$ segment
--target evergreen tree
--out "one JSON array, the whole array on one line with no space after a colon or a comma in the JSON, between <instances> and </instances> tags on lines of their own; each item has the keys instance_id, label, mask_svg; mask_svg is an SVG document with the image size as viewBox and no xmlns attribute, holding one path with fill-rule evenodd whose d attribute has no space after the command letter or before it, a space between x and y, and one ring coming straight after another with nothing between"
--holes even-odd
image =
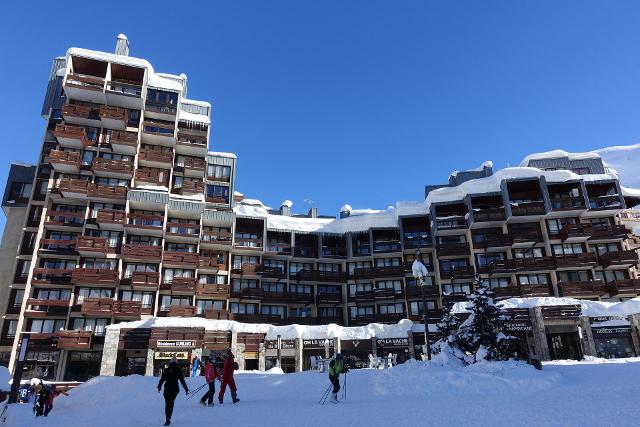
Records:
<instances>
[{"instance_id":1,"label":"evergreen tree","mask_svg":"<svg viewBox=\"0 0 640 427\"><path fill-rule=\"evenodd\" d=\"M453 303L449 300L444 300L443 304L443 313L441 318L436 325L438 332L438 343L445 343L452 347L458 347L458 332L460 325L460 320L452 313Z\"/></svg>"},{"instance_id":2,"label":"evergreen tree","mask_svg":"<svg viewBox=\"0 0 640 427\"><path fill-rule=\"evenodd\" d=\"M473 357L475 362L483 359L492 360L508 360L509 338L502 333L502 317L493 300L493 292L485 281L477 274L474 282L475 286L473 294L469 299L471 304L471 313L468 319L461 325L458 335L459 344L462 350Z\"/></svg>"}]
</instances>

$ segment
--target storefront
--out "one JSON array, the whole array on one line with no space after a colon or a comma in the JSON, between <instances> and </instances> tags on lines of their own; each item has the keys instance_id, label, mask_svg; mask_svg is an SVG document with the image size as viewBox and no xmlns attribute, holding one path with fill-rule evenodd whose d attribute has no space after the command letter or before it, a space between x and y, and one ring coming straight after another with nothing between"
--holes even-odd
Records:
<instances>
[{"instance_id":1,"label":"storefront","mask_svg":"<svg viewBox=\"0 0 640 427\"><path fill-rule=\"evenodd\" d=\"M313 360L320 357L321 359L333 356L334 352L334 339L303 339L303 370L309 370L313 365Z\"/></svg>"},{"instance_id":2,"label":"storefront","mask_svg":"<svg viewBox=\"0 0 640 427\"><path fill-rule=\"evenodd\" d=\"M396 360L398 364L403 363L410 358L409 345L409 341L408 337L403 337L399 338L376 338L376 355L379 357L389 357L392 355L396 355Z\"/></svg>"},{"instance_id":3,"label":"storefront","mask_svg":"<svg viewBox=\"0 0 640 427\"><path fill-rule=\"evenodd\" d=\"M259 359L260 345L264 342L265 334L257 333L237 333L237 343L238 347L243 346L244 350L243 355L239 358L237 354L236 357L244 361L244 367L240 367L246 370L259 370Z\"/></svg>"},{"instance_id":4,"label":"storefront","mask_svg":"<svg viewBox=\"0 0 640 427\"><path fill-rule=\"evenodd\" d=\"M357 368L365 368L369 366L369 355L373 354L373 350L372 339L357 339L355 340L340 340L340 346L341 352L345 358L350 369Z\"/></svg>"},{"instance_id":5,"label":"storefront","mask_svg":"<svg viewBox=\"0 0 640 427\"><path fill-rule=\"evenodd\" d=\"M291 373L296 371L296 340L292 339L287 340L280 340L280 349L281 369L286 373ZM265 369L267 370L277 366L278 364L278 340L265 340Z\"/></svg>"},{"instance_id":6,"label":"storefront","mask_svg":"<svg viewBox=\"0 0 640 427\"><path fill-rule=\"evenodd\" d=\"M64 372L64 381L78 381L83 382L100 375L100 369L102 357L102 351L69 351L67 357L67 366Z\"/></svg>"},{"instance_id":7,"label":"storefront","mask_svg":"<svg viewBox=\"0 0 640 427\"><path fill-rule=\"evenodd\" d=\"M156 349L153 354L154 364L154 376L160 376L163 370L167 367L170 360L175 357L178 361L178 365L181 369L185 377L190 376L191 355L192 351L196 348L196 344L195 340L158 340Z\"/></svg>"},{"instance_id":8,"label":"storefront","mask_svg":"<svg viewBox=\"0 0 640 427\"><path fill-rule=\"evenodd\" d=\"M604 358L622 358L635 356L630 326L622 325L624 326L596 327L592 327L592 332L596 348L597 356Z\"/></svg>"}]
</instances>

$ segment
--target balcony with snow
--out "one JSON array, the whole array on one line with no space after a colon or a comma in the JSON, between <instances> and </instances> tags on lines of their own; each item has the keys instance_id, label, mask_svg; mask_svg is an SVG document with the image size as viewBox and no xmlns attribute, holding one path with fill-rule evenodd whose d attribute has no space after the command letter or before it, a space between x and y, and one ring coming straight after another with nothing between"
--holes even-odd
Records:
<instances>
[{"instance_id":1,"label":"balcony with snow","mask_svg":"<svg viewBox=\"0 0 640 427\"><path fill-rule=\"evenodd\" d=\"M365 231L359 232L354 232L350 233L351 245L351 257L367 257L371 256L371 244L369 230Z\"/></svg>"},{"instance_id":2,"label":"balcony with snow","mask_svg":"<svg viewBox=\"0 0 640 427\"><path fill-rule=\"evenodd\" d=\"M105 87L109 64L106 60L101 60L77 54L70 54L67 61L68 65L68 71L65 77L63 85L65 93L68 99L89 102L99 104L106 104Z\"/></svg>"},{"instance_id":3,"label":"balcony with snow","mask_svg":"<svg viewBox=\"0 0 640 427\"><path fill-rule=\"evenodd\" d=\"M401 217L401 228L403 236L403 241L405 252L414 252L419 249L423 250L432 247L432 241L430 221L428 216L414 216L410 217Z\"/></svg>"},{"instance_id":4,"label":"balcony with snow","mask_svg":"<svg viewBox=\"0 0 640 427\"><path fill-rule=\"evenodd\" d=\"M436 235L455 234L464 233L467 226L467 220L469 216L469 212L467 204L463 201L456 201L450 202L435 203L431 205L432 227Z\"/></svg>"},{"instance_id":5,"label":"balcony with snow","mask_svg":"<svg viewBox=\"0 0 640 427\"><path fill-rule=\"evenodd\" d=\"M108 104L114 106L131 109L142 110L144 107L142 96L146 70L145 68L124 63L111 62L110 67L110 77L106 87L106 96Z\"/></svg>"},{"instance_id":6,"label":"balcony with snow","mask_svg":"<svg viewBox=\"0 0 640 427\"><path fill-rule=\"evenodd\" d=\"M292 252L292 233L287 231L283 231L267 230L267 245L265 251L270 255L291 256Z\"/></svg>"},{"instance_id":7,"label":"balcony with snow","mask_svg":"<svg viewBox=\"0 0 640 427\"><path fill-rule=\"evenodd\" d=\"M472 212L471 218L472 222L470 227L478 226L485 227L493 225L498 225L506 220L505 206L503 197L501 193L497 193L493 194L474 195L470 196Z\"/></svg>"},{"instance_id":8,"label":"balcony with snow","mask_svg":"<svg viewBox=\"0 0 640 427\"><path fill-rule=\"evenodd\" d=\"M178 114L178 128L176 150L181 154L204 157L207 153L208 141L210 122L210 111L211 107L209 103L183 99Z\"/></svg>"},{"instance_id":9,"label":"balcony with snow","mask_svg":"<svg viewBox=\"0 0 640 427\"><path fill-rule=\"evenodd\" d=\"M347 244L345 235L331 234L320 234L321 244L320 258L341 259L347 257Z\"/></svg>"},{"instance_id":10,"label":"balcony with snow","mask_svg":"<svg viewBox=\"0 0 640 427\"><path fill-rule=\"evenodd\" d=\"M510 222L515 221L525 221L539 219L547 213L547 206L545 200L545 194L540 179L520 179L518 180L509 180L505 182L508 200L507 207L508 219Z\"/></svg>"},{"instance_id":11,"label":"balcony with snow","mask_svg":"<svg viewBox=\"0 0 640 427\"><path fill-rule=\"evenodd\" d=\"M560 213L563 215L569 212L575 213L577 215L584 211L587 207L586 190L581 180L576 180L576 181L560 183L547 184L547 192L549 196L551 211L550 213L552 217L555 213Z\"/></svg>"}]
</instances>

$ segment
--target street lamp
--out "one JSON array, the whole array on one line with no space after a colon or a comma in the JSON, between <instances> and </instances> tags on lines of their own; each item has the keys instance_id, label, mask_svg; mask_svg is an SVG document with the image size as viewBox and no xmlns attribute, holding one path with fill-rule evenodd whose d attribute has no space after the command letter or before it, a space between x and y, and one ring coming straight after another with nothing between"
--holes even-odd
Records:
<instances>
[{"instance_id":1,"label":"street lamp","mask_svg":"<svg viewBox=\"0 0 640 427\"><path fill-rule=\"evenodd\" d=\"M413 276L419 284L421 291L423 307L423 313L424 335L427 352L427 356L428 360L431 360L431 350L429 341L428 320L428 309L425 294L425 289L428 270L422 261L421 251L417 250L412 266L412 274Z\"/></svg>"},{"instance_id":2,"label":"street lamp","mask_svg":"<svg viewBox=\"0 0 640 427\"><path fill-rule=\"evenodd\" d=\"M280 368L281 368L281 350L282 346L281 335L277 335L277 367Z\"/></svg>"}]
</instances>

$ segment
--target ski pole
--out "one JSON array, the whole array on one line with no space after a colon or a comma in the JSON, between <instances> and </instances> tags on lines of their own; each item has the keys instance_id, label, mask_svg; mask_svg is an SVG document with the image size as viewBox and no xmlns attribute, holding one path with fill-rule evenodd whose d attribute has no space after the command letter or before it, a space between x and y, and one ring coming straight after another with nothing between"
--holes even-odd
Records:
<instances>
[{"instance_id":1,"label":"ski pole","mask_svg":"<svg viewBox=\"0 0 640 427\"><path fill-rule=\"evenodd\" d=\"M196 389L189 392L187 399L188 401L194 395L205 387L209 383L205 383L205 384L197 388Z\"/></svg>"},{"instance_id":2,"label":"ski pole","mask_svg":"<svg viewBox=\"0 0 640 427\"><path fill-rule=\"evenodd\" d=\"M342 398L344 400L346 400L347 394L347 372L345 372L344 377L344 385L343 389Z\"/></svg>"},{"instance_id":3,"label":"ski pole","mask_svg":"<svg viewBox=\"0 0 640 427\"><path fill-rule=\"evenodd\" d=\"M321 398L319 402L317 403L323 404L326 400L332 387L331 383L324 393Z\"/></svg>"}]
</instances>

